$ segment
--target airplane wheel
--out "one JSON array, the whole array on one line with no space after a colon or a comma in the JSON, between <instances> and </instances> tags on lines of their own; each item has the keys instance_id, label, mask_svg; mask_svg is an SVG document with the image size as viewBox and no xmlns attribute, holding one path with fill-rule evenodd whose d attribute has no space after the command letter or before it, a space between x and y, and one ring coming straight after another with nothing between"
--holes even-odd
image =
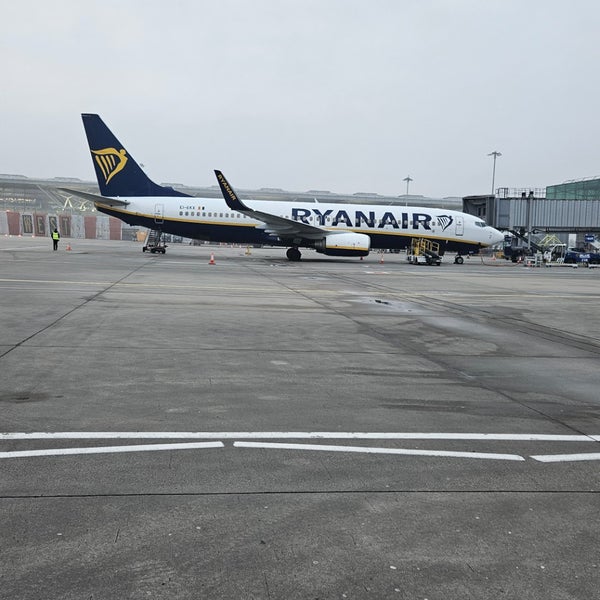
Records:
<instances>
[{"instance_id":1,"label":"airplane wheel","mask_svg":"<svg viewBox=\"0 0 600 600\"><path fill-rule=\"evenodd\" d=\"M300 251L296 248L289 248L286 253L288 260L296 262L296 261L300 261L301 257L301 255Z\"/></svg>"},{"instance_id":2,"label":"airplane wheel","mask_svg":"<svg viewBox=\"0 0 600 600\"><path fill-rule=\"evenodd\" d=\"M456 256L455 259L455 264L463 264L464 262L464 260L462 256Z\"/></svg>"}]
</instances>

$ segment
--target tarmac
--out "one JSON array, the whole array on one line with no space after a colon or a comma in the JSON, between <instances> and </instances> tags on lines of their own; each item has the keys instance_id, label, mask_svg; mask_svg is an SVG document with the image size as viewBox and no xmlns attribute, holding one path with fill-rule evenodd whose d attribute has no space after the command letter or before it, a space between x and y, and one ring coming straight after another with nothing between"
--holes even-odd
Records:
<instances>
[{"instance_id":1,"label":"tarmac","mask_svg":"<svg viewBox=\"0 0 600 600\"><path fill-rule=\"evenodd\" d=\"M287 262L284 249L170 245L164 255L141 253L141 243L62 239L56 253L49 238L0 238L0 599L363 599L597 599L600 582L600 269L562 267L538 268L475 256L456 266L448 256L440 267L409 265L404 254L372 254L363 260L329 258L304 250L301 263Z\"/></svg>"}]
</instances>

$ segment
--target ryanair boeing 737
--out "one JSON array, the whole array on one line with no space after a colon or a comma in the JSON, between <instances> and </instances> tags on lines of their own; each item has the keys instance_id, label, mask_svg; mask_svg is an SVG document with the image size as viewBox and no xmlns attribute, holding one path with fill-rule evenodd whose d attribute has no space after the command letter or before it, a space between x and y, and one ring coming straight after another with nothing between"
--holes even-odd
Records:
<instances>
[{"instance_id":1,"label":"ryanair boeing 737","mask_svg":"<svg viewBox=\"0 0 600 600\"><path fill-rule=\"evenodd\" d=\"M191 196L151 181L133 158L107 127L98 115L84 113L82 117L101 196L69 190L65 191L93 201L98 211L118 218L131 225L136 225L188 238L211 241L288 247L287 258L293 262L301 259L300 248L310 248L329 256L366 256L371 249L405 249L415 237L439 243L441 255L445 250L465 254L476 252L481 248L501 242L505 236L477 217L456 211L418 207L275 201L241 201L220 170L215 172L224 200Z\"/></svg>"}]
</instances>

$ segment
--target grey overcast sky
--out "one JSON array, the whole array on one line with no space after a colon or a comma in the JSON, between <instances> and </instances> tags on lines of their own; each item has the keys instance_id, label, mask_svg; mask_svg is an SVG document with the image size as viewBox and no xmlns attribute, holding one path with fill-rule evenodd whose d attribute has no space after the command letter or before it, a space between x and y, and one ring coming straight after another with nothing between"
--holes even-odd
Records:
<instances>
[{"instance_id":1,"label":"grey overcast sky","mask_svg":"<svg viewBox=\"0 0 600 600\"><path fill-rule=\"evenodd\" d=\"M400 195L406 192L405 176L411 175L410 193L439 197L489 193L492 180L492 151L497 150L496 187L543 187L570 179L600 175L599 55L600 3L596 0L85 0L6 0L0 4L0 117L0 172L37 177L65 176L93 180L94 174L79 113L97 112L154 181L201 185L215 185L213 169L220 168L237 188L277 187L292 191L322 190Z\"/></svg>"}]
</instances>

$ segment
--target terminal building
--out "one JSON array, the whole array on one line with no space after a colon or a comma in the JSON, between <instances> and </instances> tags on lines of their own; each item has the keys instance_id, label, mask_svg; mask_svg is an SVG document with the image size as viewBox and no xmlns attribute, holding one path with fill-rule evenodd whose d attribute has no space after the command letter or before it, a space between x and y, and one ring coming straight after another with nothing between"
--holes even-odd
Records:
<instances>
[{"instance_id":1,"label":"terminal building","mask_svg":"<svg viewBox=\"0 0 600 600\"><path fill-rule=\"evenodd\" d=\"M75 178L57 177L50 179L36 179L20 175L0 174L0 235L48 235L56 226L64 237L100 239L136 239L137 228L131 227L117 219L97 213L92 202L75 197L60 188L67 188L93 194L101 194L96 183ZM431 198L415 195L386 196L374 193L362 192L343 194L322 190L309 190L305 192L291 192L276 188L262 188L257 190L236 189L243 198L259 200L321 202L360 204L385 204L403 206L432 206L461 210L462 201L461 197ZM161 183L194 197L222 198L219 186L196 187L175 183Z\"/></svg>"}]
</instances>

